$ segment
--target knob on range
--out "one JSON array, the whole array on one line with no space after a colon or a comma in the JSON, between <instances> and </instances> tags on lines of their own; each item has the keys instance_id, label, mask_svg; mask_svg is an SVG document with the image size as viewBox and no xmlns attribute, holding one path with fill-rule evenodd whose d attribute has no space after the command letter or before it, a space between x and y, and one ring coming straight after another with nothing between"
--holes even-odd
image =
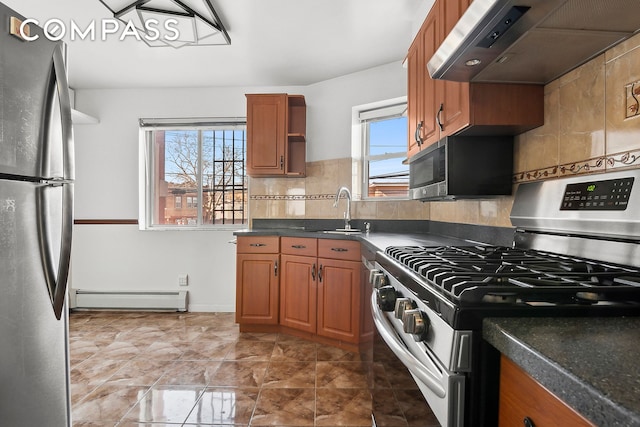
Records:
<instances>
[{"instance_id":1,"label":"knob on range","mask_svg":"<svg viewBox=\"0 0 640 427\"><path fill-rule=\"evenodd\" d=\"M369 283L372 284L374 283L374 277L379 274L383 274L379 271L381 270L374 269L371 269L369 272Z\"/></svg>"},{"instance_id":2,"label":"knob on range","mask_svg":"<svg viewBox=\"0 0 640 427\"><path fill-rule=\"evenodd\" d=\"M402 320L404 315L405 311L417 308L414 302L408 298L397 298L396 301L395 308L394 312L395 318Z\"/></svg>"},{"instance_id":3,"label":"knob on range","mask_svg":"<svg viewBox=\"0 0 640 427\"><path fill-rule=\"evenodd\" d=\"M410 310L405 310L402 319L404 332L414 335L414 339L417 341L421 341L426 338L429 328L428 317L422 313L419 309L408 309Z\"/></svg>"},{"instance_id":4,"label":"knob on range","mask_svg":"<svg viewBox=\"0 0 640 427\"><path fill-rule=\"evenodd\" d=\"M377 301L379 308L383 311L390 312L395 310L396 300L398 295L395 289L391 286L383 286L377 290Z\"/></svg>"},{"instance_id":5,"label":"knob on range","mask_svg":"<svg viewBox=\"0 0 640 427\"><path fill-rule=\"evenodd\" d=\"M371 283L375 289L378 289L382 287L387 286L389 285L389 281L387 277L384 273L380 272L376 272L376 273L371 274L370 279Z\"/></svg>"}]
</instances>

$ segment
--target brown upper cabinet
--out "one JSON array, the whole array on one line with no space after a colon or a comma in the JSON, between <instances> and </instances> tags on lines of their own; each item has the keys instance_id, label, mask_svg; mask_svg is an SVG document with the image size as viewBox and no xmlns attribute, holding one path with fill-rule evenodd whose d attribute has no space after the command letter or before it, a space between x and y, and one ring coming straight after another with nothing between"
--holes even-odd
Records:
<instances>
[{"instance_id":1,"label":"brown upper cabinet","mask_svg":"<svg viewBox=\"0 0 640 427\"><path fill-rule=\"evenodd\" d=\"M300 95L276 94L247 94L247 171L250 176L293 176L298 177L305 176L306 154L306 105L304 96Z\"/></svg>"},{"instance_id":2,"label":"brown upper cabinet","mask_svg":"<svg viewBox=\"0 0 640 427\"><path fill-rule=\"evenodd\" d=\"M417 153L421 148L431 145L443 137L455 134L474 135L513 135L521 133L544 124L544 87L540 85L472 83L430 79L426 65L461 16L470 4L470 0L436 0L409 49L407 57L408 79L408 124L409 128L408 153L409 157Z\"/></svg>"}]
</instances>

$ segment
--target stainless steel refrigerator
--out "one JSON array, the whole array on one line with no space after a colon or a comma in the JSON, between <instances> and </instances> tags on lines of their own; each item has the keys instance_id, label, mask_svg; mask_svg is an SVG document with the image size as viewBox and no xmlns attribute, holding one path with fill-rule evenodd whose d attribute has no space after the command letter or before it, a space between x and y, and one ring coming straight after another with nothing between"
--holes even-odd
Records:
<instances>
[{"instance_id":1,"label":"stainless steel refrigerator","mask_svg":"<svg viewBox=\"0 0 640 427\"><path fill-rule=\"evenodd\" d=\"M10 34L11 18L25 19L0 2L0 298L0 425L13 427L30 426L62 427L71 425L68 347L68 318L66 290L70 256L73 202L73 144L69 92L65 68L65 48L62 42L53 42L44 37L42 30L31 24L29 38L39 36L36 41L27 41Z\"/></svg>"}]
</instances>

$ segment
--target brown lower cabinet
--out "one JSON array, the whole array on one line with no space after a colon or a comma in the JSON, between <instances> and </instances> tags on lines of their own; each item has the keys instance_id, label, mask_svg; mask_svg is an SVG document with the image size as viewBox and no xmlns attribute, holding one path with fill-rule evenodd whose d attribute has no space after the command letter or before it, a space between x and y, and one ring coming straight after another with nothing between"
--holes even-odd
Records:
<instances>
[{"instance_id":1,"label":"brown lower cabinet","mask_svg":"<svg viewBox=\"0 0 640 427\"><path fill-rule=\"evenodd\" d=\"M594 425L545 388L508 358L502 354L500 369L499 425L499 427L532 426L537 427L558 426L587 427L594 427Z\"/></svg>"},{"instance_id":2,"label":"brown lower cabinet","mask_svg":"<svg viewBox=\"0 0 640 427\"><path fill-rule=\"evenodd\" d=\"M241 324L246 323L268 325L278 325L278 300L279 238L275 236L238 236L237 241L236 280L236 322Z\"/></svg>"},{"instance_id":3,"label":"brown lower cabinet","mask_svg":"<svg viewBox=\"0 0 640 427\"><path fill-rule=\"evenodd\" d=\"M360 244L354 241L325 239L281 237L282 275L280 281L280 324L289 327L329 338L351 343L358 343L360 332Z\"/></svg>"},{"instance_id":4,"label":"brown lower cabinet","mask_svg":"<svg viewBox=\"0 0 640 427\"><path fill-rule=\"evenodd\" d=\"M316 316L318 277L317 239L311 238L301 238L281 237L282 247L282 273L280 281L280 325L315 334L317 325Z\"/></svg>"},{"instance_id":5,"label":"brown lower cabinet","mask_svg":"<svg viewBox=\"0 0 640 427\"><path fill-rule=\"evenodd\" d=\"M265 331L282 330L265 327L276 324L287 332L301 331L307 339L315 337L324 342L344 343L348 345L357 345L365 332L362 322L362 265L360 259L360 242L347 240L288 237L280 237L280 244L278 277L272 277L265 266L259 267L247 259L247 254L238 252L237 300L236 319L243 331ZM273 310L272 295L274 283L267 284L268 280L276 280L278 320L274 323L272 318ZM255 285L256 279L264 282L262 286ZM255 272L255 277L249 277L248 272ZM256 316L255 312L270 313ZM263 256L261 262L271 259ZM238 251L242 250L239 243Z\"/></svg>"}]
</instances>

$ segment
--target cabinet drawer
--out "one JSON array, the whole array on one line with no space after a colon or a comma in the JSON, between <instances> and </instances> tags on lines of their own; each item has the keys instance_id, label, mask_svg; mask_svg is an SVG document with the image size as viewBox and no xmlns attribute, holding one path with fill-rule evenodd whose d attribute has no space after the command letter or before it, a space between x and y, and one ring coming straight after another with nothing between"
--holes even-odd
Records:
<instances>
[{"instance_id":1,"label":"cabinet drawer","mask_svg":"<svg viewBox=\"0 0 640 427\"><path fill-rule=\"evenodd\" d=\"M279 253L279 236L238 236L237 241L237 253Z\"/></svg>"},{"instance_id":2,"label":"cabinet drawer","mask_svg":"<svg viewBox=\"0 0 640 427\"><path fill-rule=\"evenodd\" d=\"M360 261L360 242L349 240L318 239L318 257L323 258L327 258L345 260Z\"/></svg>"},{"instance_id":3,"label":"cabinet drawer","mask_svg":"<svg viewBox=\"0 0 640 427\"><path fill-rule=\"evenodd\" d=\"M317 256L317 239L313 238L285 237L281 237L281 253L285 254L307 256Z\"/></svg>"},{"instance_id":4,"label":"cabinet drawer","mask_svg":"<svg viewBox=\"0 0 640 427\"><path fill-rule=\"evenodd\" d=\"M537 427L554 426L593 427L595 426L545 388L508 358L502 354L501 358L500 371L499 427L521 426L526 425L523 420L527 420Z\"/></svg>"}]
</instances>

